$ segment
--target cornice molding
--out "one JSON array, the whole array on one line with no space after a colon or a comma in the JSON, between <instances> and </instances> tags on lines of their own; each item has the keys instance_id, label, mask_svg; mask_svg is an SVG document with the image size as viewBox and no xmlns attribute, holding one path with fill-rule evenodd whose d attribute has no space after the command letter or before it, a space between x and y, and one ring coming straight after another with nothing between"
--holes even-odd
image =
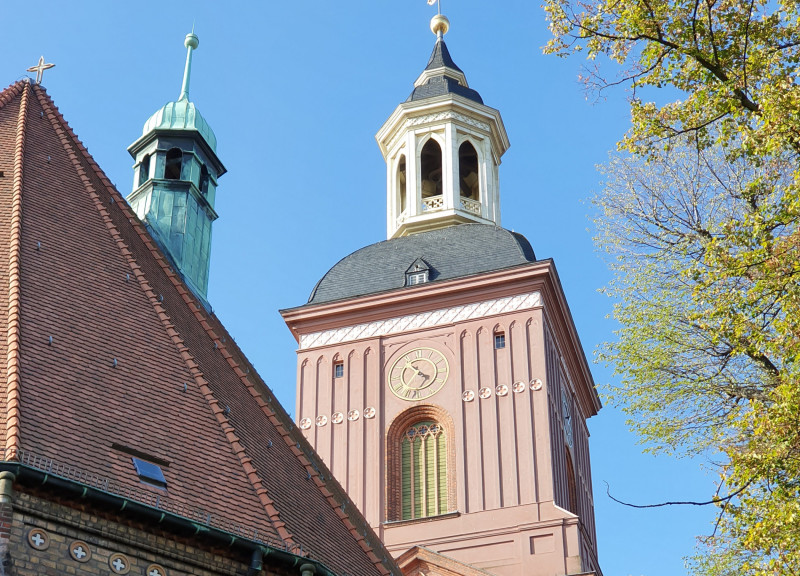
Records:
<instances>
[{"instance_id":1,"label":"cornice molding","mask_svg":"<svg viewBox=\"0 0 800 576\"><path fill-rule=\"evenodd\" d=\"M539 291L529 293L434 310L366 323L301 335L299 339L300 350L305 350L367 338L384 336L450 324L461 321L478 319L503 313L530 309L542 306L542 299Z\"/></svg>"}]
</instances>

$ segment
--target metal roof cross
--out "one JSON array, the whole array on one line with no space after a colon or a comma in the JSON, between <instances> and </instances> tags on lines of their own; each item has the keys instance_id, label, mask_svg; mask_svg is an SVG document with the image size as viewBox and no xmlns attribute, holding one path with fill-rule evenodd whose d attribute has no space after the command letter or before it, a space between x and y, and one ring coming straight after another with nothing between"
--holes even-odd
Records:
<instances>
[{"instance_id":1,"label":"metal roof cross","mask_svg":"<svg viewBox=\"0 0 800 576\"><path fill-rule=\"evenodd\" d=\"M56 64L49 63L45 63L44 57L41 55L38 64L27 69L28 72L37 72L36 80L36 84L41 84L43 73L46 70L54 67Z\"/></svg>"}]
</instances>

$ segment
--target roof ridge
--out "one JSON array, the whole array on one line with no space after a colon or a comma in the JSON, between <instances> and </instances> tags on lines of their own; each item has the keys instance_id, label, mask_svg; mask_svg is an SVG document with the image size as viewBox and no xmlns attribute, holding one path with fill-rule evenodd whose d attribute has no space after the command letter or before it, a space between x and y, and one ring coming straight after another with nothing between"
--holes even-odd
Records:
<instances>
[{"instance_id":1,"label":"roof ridge","mask_svg":"<svg viewBox=\"0 0 800 576\"><path fill-rule=\"evenodd\" d=\"M7 402L5 449L9 459L16 459L20 444L20 377L19 370L20 308L20 267L22 207L21 203L25 138L30 88L30 83L17 82L21 89L21 96L15 143L12 191L11 224L9 254L9 295L7 342Z\"/></svg>"},{"instance_id":2,"label":"roof ridge","mask_svg":"<svg viewBox=\"0 0 800 576\"><path fill-rule=\"evenodd\" d=\"M269 419L308 474L336 514L376 567L384 574L391 574L374 551L375 546L366 536L367 523L357 516L353 517L343 511L348 499L345 492L338 483L331 472L324 479L319 470L320 465L325 466L323 461L311 461L313 449L310 454L300 448L300 442L305 440L303 436L297 437L292 433L296 428L291 420L287 423L282 420L282 415L272 407L269 400L265 400L260 392L228 350L227 339L219 337L203 315L203 309L195 305L193 309L196 317L208 334L212 337L221 355L233 369L262 411ZM234 349L249 363L236 344ZM269 392L268 386L261 380L261 384ZM334 490L339 495L340 501L336 500ZM363 532L357 531L360 524ZM330 486L334 491L330 490L327 482L331 482ZM255 376L260 379L256 371Z\"/></svg>"},{"instance_id":3,"label":"roof ridge","mask_svg":"<svg viewBox=\"0 0 800 576\"><path fill-rule=\"evenodd\" d=\"M332 492L327 489L326 481L321 479L316 465L311 463L307 454L298 447L299 440L291 431L295 429L293 421L284 422L248 377L248 373L244 371L228 349L227 340L215 332L209 321L213 318L220 325L219 329L227 332L215 317L205 315L204 309L183 285L180 277L171 270L168 263L158 250L151 238L146 233L143 227L134 221L134 228L152 253L200 325L215 344L217 349L254 399L261 410L275 427L275 429L307 472L331 507L376 567L384 574L391 574L380 559L373 551L376 546L357 530L358 523L364 532L368 524L362 519L355 518L356 522L350 521L350 516L343 511L341 507L347 499L345 491L338 486L342 502L337 502ZM280 512L262 484L263 495L271 502L266 510L272 520L274 515L278 518L273 521L285 525L279 518ZM250 478L250 471L260 481L257 470L249 462L249 456L245 470ZM243 352L234 344L236 352L250 365ZM335 479L331 473L328 477L337 486ZM261 381L264 388L269 391L268 385ZM210 388L204 384L210 396L212 393ZM241 451L246 455L246 449Z\"/></svg>"},{"instance_id":4,"label":"roof ridge","mask_svg":"<svg viewBox=\"0 0 800 576\"><path fill-rule=\"evenodd\" d=\"M219 324L219 329L225 332L220 338L206 320L200 323L208 333L214 337L221 354L233 368L257 403L270 420L308 474L308 478L313 481L332 508L359 545L383 574L392 574L374 552L376 545L367 538L368 524L322 459L316 453L302 434L296 435L292 432L299 429L284 411L278 410L272 405L270 396L265 400L253 382L247 376L252 373L258 384L268 392L272 392L256 370L244 372L233 356L227 349L227 342L231 342L235 352L249 365L249 361L218 319L213 319ZM355 516L344 511L348 507L355 511ZM305 443L309 449L301 450L301 443ZM321 468L325 469L326 475L322 474ZM382 542L377 546L382 548Z\"/></svg>"},{"instance_id":5,"label":"roof ridge","mask_svg":"<svg viewBox=\"0 0 800 576\"><path fill-rule=\"evenodd\" d=\"M280 517L280 511L268 492L246 449L241 445L233 427L199 369L199 365L184 342L138 264L113 223L106 207L90 182L80 161L79 155L106 188L143 243L198 323L214 343L219 352L281 436L353 538L376 568L384 575L392 574L375 551L383 546L367 537L369 526L351 502L355 514L348 515L341 507L348 502L346 494L331 473L323 480L318 468L325 463L311 461L308 453L300 449L300 442L306 440L301 436L299 440L293 432L296 428L290 418L281 410L271 407L269 396L265 399L260 387L271 393L269 388L253 369L259 388L248 377L252 365L234 342L231 349L248 365L246 373L228 349L224 335L220 336L215 330L228 334L214 314L208 314L170 265L144 226L65 120L44 89L37 86L36 91L52 122L59 121L62 127L56 130L62 141L70 137L80 154L68 151L73 163L79 170L80 177L92 190L92 197L107 226L117 234L114 238L143 287L147 287L145 293L165 327L214 414L256 493L271 523L281 537L291 545L298 545ZM337 492L341 501L335 499Z\"/></svg>"},{"instance_id":6,"label":"roof ridge","mask_svg":"<svg viewBox=\"0 0 800 576\"><path fill-rule=\"evenodd\" d=\"M345 492L330 472L324 480L318 469L320 464L325 465L321 461L312 463L308 453L300 449L300 440L306 441L303 436L297 437L292 432L296 429L292 421L284 422L281 416L263 396L250 379L248 372L244 371L228 349L227 339L217 334L209 323L209 319L204 316L203 308L195 303L188 291L181 291L181 295L190 307L199 323L214 342L219 352L234 371L263 412L274 426L292 452L304 468L325 499L375 566L384 574L392 573L384 565L381 559L374 552L375 546L366 536L367 523L360 517L351 518L343 509L348 499ZM249 364L243 352L234 343L235 351ZM337 501L334 493L328 487L328 482L332 482L331 487L338 492L341 501ZM174 274L170 276L174 284L179 281ZM261 384L269 392L268 386L261 380ZM363 533L359 533L357 524L361 525ZM273 502L273 507L279 516L280 512L276 509ZM220 323L219 329L226 330ZM258 373L254 372L255 376L259 378ZM250 466L256 474L255 468Z\"/></svg>"},{"instance_id":7,"label":"roof ridge","mask_svg":"<svg viewBox=\"0 0 800 576\"><path fill-rule=\"evenodd\" d=\"M0 109L6 104L10 102L17 96L18 96L23 89L25 85L29 85L29 81L26 79L19 80L9 86L0 92Z\"/></svg>"},{"instance_id":8,"label":"roof ridge","mask_svg":"<svg viewBox=\"0 0 800 576\"><path fill-rule=\"evenodd\" d=\"M243 458L244 448L239 444L233 427L223 413L223 409L218 406L219 402L213 395L195 361L159 299L120 233L81 164L79 159L70 148L68 140L71 136L83 157L98 176L111 194L120 197L117 202L137 233L162 266L163 256L158 252L153 241L146 233L127 205L119 192L108 179L64 119L44 90L37 90L37 96L62 143L67 150L71 160L84 186L112 237L162 324L168 336L176 347L180 356L199 388L222 430L234 454L238 458L247 477L276 534L288 544L292 546L296 544L282 521L270 512L271 500L266 496L260 478L253 479L249 459ZM168 270L168 275L174 279L175 273ZM67 130L59 130L59 124ZM181 292L189 293L185 289Z\"/></svg>"}]
</instances>

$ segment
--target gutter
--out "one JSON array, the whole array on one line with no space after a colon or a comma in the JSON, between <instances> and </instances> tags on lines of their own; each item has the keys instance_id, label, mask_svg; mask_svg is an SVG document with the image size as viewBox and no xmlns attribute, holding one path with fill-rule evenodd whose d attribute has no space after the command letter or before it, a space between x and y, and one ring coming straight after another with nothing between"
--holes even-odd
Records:
<instances>
[{"instance_id":1,"label":"gutter","mask_svg":"<svg viewBox=\"0 0 800 576\"><path fill-rule=\"evenodd\" d=\"M12 485L15 481L32 486L47 486L78 499L84 499L113 511L123 512L127 515L148 520L174 533L184 536L196 536L201 535L217 544L251 556L250 568L247 573L253 575L261 573L264 559L269 559L269 563L304 576L339 576L320 562L304 557L249 539L243 538L233 534L148 505L52 474L18 462L8 461L0 461L0 503L12 501Z\"/></svg>"}]
</instances>

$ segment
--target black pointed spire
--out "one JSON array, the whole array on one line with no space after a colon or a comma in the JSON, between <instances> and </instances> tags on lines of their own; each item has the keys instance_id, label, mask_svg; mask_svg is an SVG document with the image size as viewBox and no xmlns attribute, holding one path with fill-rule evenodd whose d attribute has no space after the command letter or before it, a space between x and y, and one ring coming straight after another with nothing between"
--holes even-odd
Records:
<instances>
[{"instance_id":1,"label":"black pointed spire","mask_svg":"<svg viewBox=\"0 0 800 576\"><path fill-rule=\"evenodd\" d=\"M437 39L435 46L425 70L431 70L444 67L451 68L462 73L464 72L455 64L443 39Z\"/></svg>"},{"instance_id":2,"label":"black pointed spire","mask_svg":"<svg viewBox=\"0 0 800 576\"><path fill-rule=\"evenodd\" d=\"M415 85L415 89L408 98L407 102L415 101L450 94L456 94L473 101L483 104L483 100L478 92L468 87L464 73L454 62L443 39L438 37L431 56L425 69Z\"/></svg>"}]
</instances>

